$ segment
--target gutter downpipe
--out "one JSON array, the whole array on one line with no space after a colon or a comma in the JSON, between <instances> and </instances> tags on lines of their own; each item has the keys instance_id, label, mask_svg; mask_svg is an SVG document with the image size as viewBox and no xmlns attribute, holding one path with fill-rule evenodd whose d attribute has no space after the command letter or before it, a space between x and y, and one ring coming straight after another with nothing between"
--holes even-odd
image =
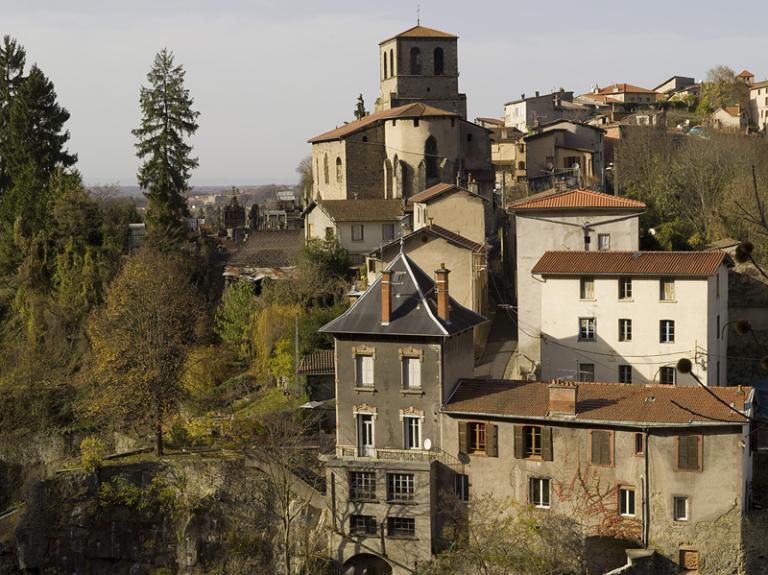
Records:
<instances>
[{"instance_id":1,"label":"gutter downpipe","mask_svg":"<svg viewBox=\"0 0 768 575\"><path fill-rule=\"evenodd\" d=\"M647 549L649 541L650 511L650 496L649 473L649 434L647 426L644 430L644 465L643 488L643 529L642 538L643 548Z\"/></svg>"}]
</instances>

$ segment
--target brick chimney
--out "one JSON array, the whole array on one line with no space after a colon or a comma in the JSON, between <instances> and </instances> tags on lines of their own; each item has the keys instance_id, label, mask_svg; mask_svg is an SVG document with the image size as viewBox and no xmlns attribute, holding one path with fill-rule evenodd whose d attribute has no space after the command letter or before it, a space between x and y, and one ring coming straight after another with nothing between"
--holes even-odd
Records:
<instances>
[{"instance_id":1,"label":"brick chimney","mask_svg":"<svg viewBox=\"0 0 768 575\"><path fill-rule=\"evenodd\" d=\"M578 387L574 382L557 380L552 380L548 387L549 395L549 415L576 415Z\"/></svg>"},{"instance_id":2,"label":"brick chimney","mask_svg":"<svg viewBox=\"0 0 768 575\"><path fill-rule=\"evenodd\" d=\"M446 269L444 263L442 263L440 269L435 270L437 302L437 309L439 318L446 322L450 322L449 315L449 289L448 278L449 270Z\"/></svg>"},{"instance_id":3,"label":"brick chimney","mask_svg":"<svg viewBox=\"0 0 768 575\"><path fill-rule=\"evenodd\" d=\"M391 286L392 270L383 270L381 273L381 325L387 325L390 323L391 315L391 305L392 300L391 295Z\"/></svg>"}]
</instances>

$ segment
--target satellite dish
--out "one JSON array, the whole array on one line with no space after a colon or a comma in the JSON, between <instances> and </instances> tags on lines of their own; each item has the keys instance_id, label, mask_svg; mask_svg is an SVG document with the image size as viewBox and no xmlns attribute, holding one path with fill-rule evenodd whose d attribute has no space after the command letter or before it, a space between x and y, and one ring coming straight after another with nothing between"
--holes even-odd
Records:
<instances>
[{"instance_id":1,"label":"satellite dish","mask_svg":"<svg viewBox=\"0 0 768 575\"><path fill-rule=\"evenodd\" d=\"M430 439L428 438L426 439L424 439L423 445L426 450L430 450L432 446L432 443Z\"/></svg>"},{"instance_id":2,"label":"satellite dish","mask_svg":"<svg viewBox=\"0 0 768 575\"><path fill-rule=\"evenodd\" d=\"M554 166L551 162L547 162L546 165L547 170L551 170L555 167Z\"/></svg>"}]
</instances>

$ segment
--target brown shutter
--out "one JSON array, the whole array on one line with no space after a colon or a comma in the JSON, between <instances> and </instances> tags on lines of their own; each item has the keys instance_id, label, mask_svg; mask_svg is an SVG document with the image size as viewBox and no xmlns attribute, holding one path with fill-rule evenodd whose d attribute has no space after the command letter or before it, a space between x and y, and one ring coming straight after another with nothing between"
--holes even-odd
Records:
<instances>
[{"instance_id":1,"label":"brown shutter","mask_svg":"<svg viewBox=\"0 0 768 575\"><path fill-rule=\"evenodd\" d=\"M677 469L687 469L687 463L686 436L677 436Z\"/></svg>"},{"instance_id":2,"label":"brown shutter","mask_svg":"<svg viewBox=\"0 0 768 575\"><path fill-rule=\"evenodd\" d=\"M699 452L699 440L698 436L688 436L687 457L689 465L689 469L700 469Z\"/></svg>"},{"instance_id":3,"label":"brown shutter","mask_svg":"<svg viewBox=\"0 0 768 575\"><path fill-rule=\"evenodd\" d=\"M468 440L468 426L466 422L458 422L458 432L459 448L459 452L464 453L469 453Z\"/></svg>"},{"instance_id":4,"label":"brown shutter","mask_svg":"<svg viewBox=\"0 0 768 575\"><path fill-rule=\"evenodd\" d=\"M602 457L603 464L608 465L612 464L611 449L611 433L605 430L602 434L603 438L602 453Z\"/></svg>"},{"instance_id":5,"label":"brown shutter","mask_svg":"<svg viewBox=\"0 0 768 575\"><path fill-rule=\"evenodd\" d=\"M519 425L514 425L514 457L517 459L523 459L523 426Z\"/></svg>"},{"instance_id":6,"label":"brown shutter","mask_svg":"<svg viewBox=\"0 0 768 575\"><path fill-rule=\"evenodd\" d=\"M498 457L498 429L497 425L486 424L486 455L490 457Z\"/></svg>"},{"instance_id":7,"label":"brown shutter","mask_svg":"<svg viewBox=\"0 0 768 575\"><path fill-rule=\"evenodd\" d=\"M602 430L593 430L591 433L592 463L602 465L610 465L611 461L610 440L610 433Z\"/></svg>"},{"instance_id":8,"label":"brown shutter","mask_svg":"<svg viewBox=\"0 0 768 575\"><path fill-rule=\"evenodd\" d=\"M552 427L542 427L541 433L542 443L542 459L545 461L552 461L553 459Z\"/></svg>"}]
</instances>

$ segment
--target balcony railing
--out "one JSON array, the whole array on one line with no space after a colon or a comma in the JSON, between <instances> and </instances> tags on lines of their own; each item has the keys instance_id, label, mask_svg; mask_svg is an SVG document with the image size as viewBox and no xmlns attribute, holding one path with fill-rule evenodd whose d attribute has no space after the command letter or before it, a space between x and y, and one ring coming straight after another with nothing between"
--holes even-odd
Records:
<instances>
[{"instance_id":1,"label":"balcony railing","mask_svg":"<svg viewBox=\"0 0 768 575\"><path fill-rule=\"evenodd\" d=\"M361 454L361 450L357 447L352 445L337 445L336 450L336 457L342 459L350 459L364 461L376 460L381 461L414 462L423 462L428 463L433 461L437 461L445 465L455 469L461 467L462 463L455 457L440 449L434 448L429 450L411 449L373 448L367 448L364 455Z\"/></svg>"}]
</instances>

